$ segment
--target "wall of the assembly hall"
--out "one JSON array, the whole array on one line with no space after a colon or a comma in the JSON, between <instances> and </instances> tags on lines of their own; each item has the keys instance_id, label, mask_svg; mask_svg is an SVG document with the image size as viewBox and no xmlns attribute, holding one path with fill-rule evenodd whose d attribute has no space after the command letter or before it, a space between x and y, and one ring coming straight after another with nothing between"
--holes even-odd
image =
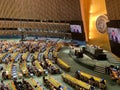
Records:
<instances>
[{"instance_id":1,"label":"wall of the assembly hall","mask_svg":"<svg viewBox=\"0 0 120 90\"><path fill-rule=\"evenodd\" d=\"M120 20L120 0L105 0L106 2L107 13L109 20ZM114 13L113 14L113 12L114 12Z\"/></svg>"},{"instance_id":2,"label":"wall of the assembly hall","mask_svg":"<svg viewBox=\"0 0 120 90\"><path fill-rule=\"evenodd\" d=\"M61 20L65 21L76 20L81 20L81 15L80 11L79 0L0 0L0 18L9 18L26 19L30 19L47 20L55 20L59 21Z\"/></svg>"},{"instance_id":3,"label":"wall of the assembly hall","mask_svg":"<svg viewBox=\"0 0 120 90\"><path fill-rule=\"evenodd\" d=\"M89 5L90 3L90 7L87 7L86 11L82 12L84 11L81 12L85 14L81 14L83 15L87 14L88 15L84 17L83 20L84 21L88 23L84 23L84 28L85 26L88 28L85 28L86 32L87 32L86 35L88 39L87 43L90 44L98 45L102 47L103 49L111 51L109 41L107 31L105 34L101 34L101 33L97 31L96 24L96 20L99 15L107 14L106 10L105 1L106 0L89 0L89 2L89 3L87 2L88 0L83 0L84 2L83 1L83 5L84 3ZM89 19L89 24L88 21L86 19L86 18Z\"/></svg>"},{"instance_id":4,"label":"wall of the assembly hall","mask_svg":"<svg viewBox=\"0 0 120 90\"><path fill-rule=\"evenodd\" d=\"M86 39L86 41L88 41L89 35L89 30L88 32L89 28L89 18L90 4L91 0L80 0L80 5L81 3L80 7L81 5L81 10L82 14L81 12L82 16L82 17L84 28Z\"/></svg>"},{"instance_id":5,"label":"wall of the assembly hall","mask_svg":"<svg viewBox=\"0 0 120 90\"><path fill-rule=\"evenodd\" d=\"M11 30L12 28L17 30L17 28L25 28L30 29L30 28L34 29L38 28L43 30L42 32L44 33L44 30L57 30L58 32L56 35L56 36L60 36L58 30L64 34L67 38L68 34L60 30L66 30L67 28L67 32L70 34L68 35L72 34L68 32L70 32L70 27L69 23L73 21L78 21L80 22L82 20L81 17L80 5L79 0L0 0L0 35L6 34L7 35L8 33L12 34L13 32L13 31L10 33L11 32L7 30L9 29ZM52 34L47 32L45 35L45 36L50 34ZM14 31L15 34L18 34L18 31ZM62 26L60 24L61 22Z\"/></svg>"}]
</instances>

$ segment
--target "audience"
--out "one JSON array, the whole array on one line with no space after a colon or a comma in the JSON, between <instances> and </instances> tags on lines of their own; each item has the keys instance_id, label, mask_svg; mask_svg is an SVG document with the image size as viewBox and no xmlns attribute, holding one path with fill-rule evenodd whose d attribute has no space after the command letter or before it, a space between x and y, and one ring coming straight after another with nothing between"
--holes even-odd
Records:
<instances>
[{"instance_id":1,"label":"audience","mask_svg":"<svg viewBox=\"0 0 120 90\"><path fill-rule=\"evenodd\" d=\"M9 90L9 87L6 85L5 85L3 80L1 80L0 85L0 90Z\"/></svg>"}]
</instances>

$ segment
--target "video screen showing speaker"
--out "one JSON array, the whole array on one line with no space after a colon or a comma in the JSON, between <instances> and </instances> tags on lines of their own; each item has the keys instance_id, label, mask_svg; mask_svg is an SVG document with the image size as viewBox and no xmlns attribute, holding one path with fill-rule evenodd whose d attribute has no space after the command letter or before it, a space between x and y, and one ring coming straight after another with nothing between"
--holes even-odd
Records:
<instances>
[{"instance_id":1,"label":"video screen showing speaker","mask_svg":"<svg viewBox=\"0 0 120 90\"><path fill-rule=\"evenodd\" d=\"M120 57L120 50L119 52L120 46L120 28L114 27L116 28L112 27L108 27L108 32L110 44L112 53L113 53L119 57Z\"/></svg>"},{"instance_id":2,"label":"video screen showing speaker","mask_svg":"<svg viewBox=\"0 0 120 90\"><path fill-rule=\"evenodd\" d=\"M80 33L82 33L82 30L81 25L70 25L71 32Z\"/></svg>"},{"instance_id":3,"label":"video screen showing speaker","mask_svg":"<svg viewBox=\"0 0 120 90\"><path fill-rule=\"evenodd\" d=\"M109 27L108 30L109 39L113 41L113 42L120 43L120 28L115 28Z\"/></svg>"},{"instance_id":4,"label":"video screen showing speaker","mask_svg":"<svg viewBox=\"0 0 120 90\"><path fill-rule=\"evenodd\" d=\"M84 41L85 41L85 35L84 31L83 22L81 21L71 21L70 24L70 29L71 35L73 40Z\"/></svg>"}]
</instances>

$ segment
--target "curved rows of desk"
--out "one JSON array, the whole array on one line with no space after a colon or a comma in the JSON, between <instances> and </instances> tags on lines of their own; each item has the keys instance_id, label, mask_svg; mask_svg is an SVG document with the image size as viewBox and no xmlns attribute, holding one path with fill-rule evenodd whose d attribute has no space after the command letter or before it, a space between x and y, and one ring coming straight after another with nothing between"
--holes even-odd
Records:
<instances>
[{"instance_id":1,"label":"curved rows of desk","mask_svg":"<svg viewBox=\"0 0 120 90\"><path fill-rule=\"evenodd\" d=\"M68 83L72 86L77 90L80 90L81 88L87 90L91 90L92 87L93 86L88 84L84 82L83 83L84 79L82 82L82 78L81 80L79 80L67 74L62 74L62 77L64 81ZM53 53L53 56L57 58L57 64L66 71L70 71L70 66L63 60L59 58L58 58L57 54L58 52L61 48L62 46L63 48L63 43L58 43L54 49L52 55ZM29 49L28 51L22 54L22 58L21 61L23 61L19 63L19 67L21 71L24 76L28 76L29 74L28 68L27 65L27 59L29 55L30 54ZM48 64L48 68L50 66L54 67L53 71L54 70L57 72L59 72L59 68L56 67L52 61L53 60L49 60L48 55L51 48L51 46L52 48L51 43L48 48L47 47L45 53L44 51L45 58L46 58L44 62L48 63L47 64L46 67ZM34 63L33 67L37 68L41 73L44 73L44 69L48 69L46 68L43 69L42 65L41 67L39 60L38 62L39 53L42 53L38 51L40 50L36 51L35 53L30 53L32 54L33 54L35 60ZM6 66L6 71L9 79L10 77L11 79L11 72L12 74L11 70L12 71L11 69L13 65L13 62L14 62L16 57L18 56L19 52L15 52L11 54L11 58L13 61L10 61L12 62L7 65ZM101 81L101 79L97 77L94 76L94 77L91 75L89 75L83 72L80 72L81 77L83 76L87 78L87 80L92 78L91 77L97 82L100 83ZM57 87L62 86L62 84L61 84L55 80L51 77L47 78L47 81L53 85L54 87L59 88ZM30 84L34 89L35 90L42 90L42 89L37 87L39 86L37 85L35 80L31 79L29 79L26 81L30 83ZM65 88L64 86L64 90L68 90ZM0 55L1 57L5 56L3 55L4 56ZM32 66L31 63L30 65ZM43 61L42 59L41 61ZM13 85L12 87L14 87ZM15 90L14 88L13 90Z\"/></svg>"}]
</instances>

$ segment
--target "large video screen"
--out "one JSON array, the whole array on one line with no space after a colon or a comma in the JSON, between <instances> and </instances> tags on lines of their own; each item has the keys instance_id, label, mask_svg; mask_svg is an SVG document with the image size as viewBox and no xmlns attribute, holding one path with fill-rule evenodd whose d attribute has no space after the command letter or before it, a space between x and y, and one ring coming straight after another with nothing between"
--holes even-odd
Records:
<instances>
[{"instance_id":1,"label":"large video screen","mask_svg":"<svg viewBox=\"0 0 120 90\"><path fill-rule=\"evenodd\" d=\"M118 50L120 47L120 28L108 27L108 32L110 43L112 53L113 53L119 57L120 57L120 51Z\"/></svg>"},{"instance_id":2,"label":"large video screen","mask_svg":"<svg viewBox=\"0 0 120 90\"><path fill-rule=\"evenodd\" d=\"M80 33L82 33L81 25L70 25L71 32Z\"/></svg>"},{"instance_id":3,"label":"large video screen","mask_svg":"<svg viewBox=\"0 0 120 90\"><path fill-rule=\"evenodd\" d=\"M117 28L109 27L108 30L109 39L113 41L113 42L120 43L120 28Z\"/></svg>"}]
</instances>

